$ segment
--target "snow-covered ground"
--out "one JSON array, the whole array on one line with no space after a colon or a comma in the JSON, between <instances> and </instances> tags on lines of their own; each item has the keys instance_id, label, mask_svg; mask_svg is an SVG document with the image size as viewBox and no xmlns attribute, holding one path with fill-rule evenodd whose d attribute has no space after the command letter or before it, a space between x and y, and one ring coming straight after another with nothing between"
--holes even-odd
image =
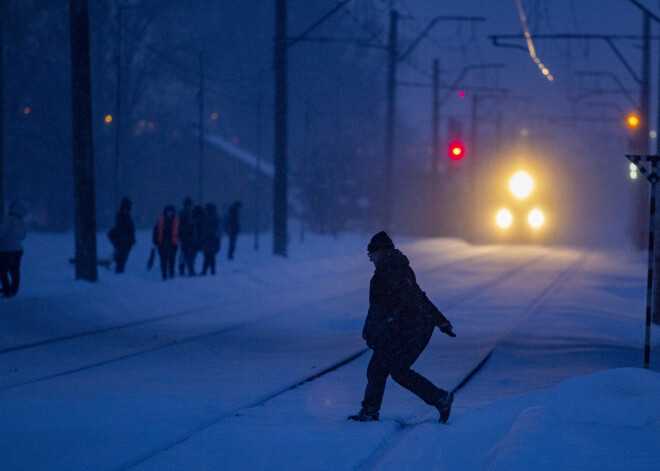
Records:
<instances>
[{"instance_id":1,"label":"snow-covered ground","mask_svg":"<svg viewBox=\"0 0 660 471\"><path fill-rule=\"evenodd\" d=\"M444 389L454 389L490 354L486 363L457 393L448 425L437 424L437 412L390 380L379 423L353 423L345 418L359 409L369 357L360 335L368 303L368 283L373 269L365 254L369 236L307 237L303 244L294 239L287 259L271 256L269 238L262 235L261 250L254 252L252 236L240 237L237 258L231 262L220 255L218 275L161 281L157 265L148 272L149 233L141 232L123 276L101 268L99 282L74 281L72 235L28 234L20 293L15 299L0 299L0 470L138 469L143 470L311 470L389 469L506 470L658 470L660 461L659 340L654 326L651 370L643 370L646 255L626 249L605 251L521 246L473 246L454 239L422 240L395 238L395 242L409 257L423 289L452 322L459 337L452 339L437 332L414 368ZM104 235L98 235L100 256L112 252ZM325 370L353 358L330 372Z\"/></svg>"}]
</instances>

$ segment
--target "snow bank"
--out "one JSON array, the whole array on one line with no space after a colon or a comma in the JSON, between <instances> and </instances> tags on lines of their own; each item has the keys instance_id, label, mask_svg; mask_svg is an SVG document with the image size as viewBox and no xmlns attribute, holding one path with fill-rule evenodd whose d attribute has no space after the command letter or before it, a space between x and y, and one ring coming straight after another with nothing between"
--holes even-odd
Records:
<instances>
[{"instance_id":1,"label":"snow bank","mask_svg":"<svg viewBox=\"0 0 660 471\"><path fill-rule=\"evenodd\" d=\"M427 462L430 470L434 463L443 463L442 469L471 470L583 470L587 469L610 470L658 470L657 445L660 439L660 402L657 397L660 386L660 374L652 371L633 368L621 368L568 379L553 388L507 398L488 405L479 410L471 410L453 420L450 427L441 434L437 443L442 454Z\"/></svg>"}]
</instances>

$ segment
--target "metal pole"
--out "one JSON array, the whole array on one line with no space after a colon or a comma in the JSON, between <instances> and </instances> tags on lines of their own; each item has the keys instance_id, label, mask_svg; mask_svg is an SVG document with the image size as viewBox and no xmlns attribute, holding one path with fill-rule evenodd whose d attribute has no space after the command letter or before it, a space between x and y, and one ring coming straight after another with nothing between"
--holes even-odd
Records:
<instances>
[{"instance_id":1,"label":"metal pole","mask_svg":"<svg viewBox=\"0 0 660 471\"><path fill-rule=\"evenodd\" d=\"M388 49L389 56L388 69L388 76L386 88L387 103L386 114L385 137L385 157L384 180L382 188L383 195L382 196L383 205L382 210L382 230L389 230L391 225L393 208L393 175L394 171L393 167L394 141L395 117L395 104L397 56L397 31L398 13L395 9L390 12L390 25Z\"/></svg>"},{"instance_id":2,"label":"metal pole","mask_svg":"<svg viewBox=\"0 0 660 471\"><path fill-rule=\"evenodd\" d=\"M261 167L261 154L262 150L261 141L261 123L262 109L261 96L257 106L257 125L256 129L257 137L257 161L255 169L254 207L254 250L258 252L259 246L259 219L260 213L260 189Z\"/></svg>"},{"instance_id":3,"label":"metal pole","mask_svg":"<svg viewBox=\"0 0 660 471\"><path fill-rule=\"evenodd\" d=\"M660 177L657 172L658 164L660 160L660 156L646 156L642 158L646 161L651 161L651 172L649 173L641 162L642 156L636 155L625 155L631 162L636 165L640 172L651 184L650 213L648 247L647 297L646 314L646 323L644 357L644 368L649 369L650 365L651 322L652 318L654 289L653 285L654 279L654 258L655 236L654 232L655 224L656 196L656 184L660 181Z\"/></svg>"},{"instance_id":4,"label":"metal pole","mask_svg":"<svg viewBox=\"0 0 660 471\"><path fill-rule=\"evenodd\" d=\"M476 227L477 201L476 197L477 189L477 174L478 168L476 159L477 157L478 119L479 94L472 94L471 107L471 115L470 136L469 147L466 152L467 153L468 187L468 194L466 199L468 204L468 209L467 234L468 240L474 241L475 237Z\"/></svg>"},{"instance_id":5,"label":"metal pole","mask_svg":"<svg viewBox=\"0 0 660 471\"><path fill-rule=\"evenodd\" d=\"M204 54L203 50L200 54L200 74L199 78L200 82L199 99L199 172L198 179L199 177L198 186L198 204L202 205L204 193L203 192L204 166Z\"/></svg>"},{"instance_id":6,"label":"metal pole","mask_svg":"<svg viewBox=\"0 0 660 471\"><path fill-rule=\"evenodd\" d=\"M93 281L98 280L97 267L96 223L94 175L93 142L92 109L91 67L89 36L88 0L70 0L71 48L72 112L74 207L75 239L75 278Z\"/></svg>"},{"instance_id":7,"label":"metal pole","mask_svg":"<svg viewBox=\"0 0 660 471\"><path fill-rule=\"evenodd\" d=\"M286 257L288 240L287 217L287 158L286 154L287 148L287 111L288 106L287 67L287 5L286 0L276 0L276 14L274 48L275 107L274 120L274 170L273 193L273 254Z\"/></svg>"},{"instance_id":8,"label":"metal pole","mask_svg":"<svg viewBox=\"0 0 660 471\"><path fill-rule=\"evenodd\" d=\"M123 5L119 4L117 14L117 26L116 63L117 68L116 85L116 119L115 141L114 184L114 200L113 204L118 204L120 197L120 153L121 131L121 109L122 71L122 19Z\"/></svg>"},{"instance_id":9,"label":"metal pole","mask_svg":"<svg viewBox=\"0 0 660 471\"><path fill-rule=\"evenodd\" d=\"M434 236L440 235L440 202L439 159L439 140L440 117L439 94L440 83L439 82L440 70L439 59L433 60L433 84L432 117L431 121L432 131L432 159L431 180L432 188L431 193L433 200L431 205L432 211L432 218L431 231Z\"/></svg>"},{"instance_id":10,"label":"metal pole","mask_svg":"<svg viewBox=\"0 0 660 471\"><path fill-rule=\"evenodd\" d=\"M644 368L649 369L650 363L650 351L651 329L653 294L654 251L654 234L655 220L656 198L656 192L657 174L656 174L658 159L656 158L652 160L651 169L651 188L650 211L649 245L648 264L647 291L646 325L645 340L644 363Z\"/></svg>"},{"instance_id":11,"label":"metal pole","mask_svg":"<svg viewBox=\"0 0 660 471\"><path fill-rule=\"evenodd\" d=\"M4 115L3 96L4 85L3 72L3 53L3 36L4 32L3 23L3 18L6 18L4 11L6 9L4 2L0 2L0 224L3 220L4 212L4 169L3 165L4 147L3 148L4 140L4 128L3 119Z\"/></svg>"}]
</instances>

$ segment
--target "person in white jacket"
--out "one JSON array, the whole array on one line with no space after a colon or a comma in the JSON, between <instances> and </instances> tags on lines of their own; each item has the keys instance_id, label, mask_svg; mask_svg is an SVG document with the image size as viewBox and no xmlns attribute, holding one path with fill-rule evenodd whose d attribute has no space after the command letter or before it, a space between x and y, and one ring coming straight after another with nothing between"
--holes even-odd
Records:
<instances>
[{"instance_id":1,"label":"person in white jacket","mask_svg":"<svg viewBox=\"0 0 660 471\"><path fill-rule=\"evenodd\" d=\"M9 210L8 215L0 225L0 281L2 284L2 295L5 297L12 297L16 295L18 291L20 279L20 265L23 252L23 247L22 242L25 238L27 232L24 220L28 208L21 202L17 201L11 204Z\"/></svg>"}]
</instances>

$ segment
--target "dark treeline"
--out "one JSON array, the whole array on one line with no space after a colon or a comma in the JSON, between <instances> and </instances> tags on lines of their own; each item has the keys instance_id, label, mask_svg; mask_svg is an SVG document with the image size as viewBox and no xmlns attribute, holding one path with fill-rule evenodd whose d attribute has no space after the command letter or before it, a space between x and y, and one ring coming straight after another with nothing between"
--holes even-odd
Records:
<instances>
[{"instance_id":1,"label":"dark treeline","mask_svg":"<svg viewBox=\"0 0 660 471\"><path fill-rule=\"evenodd\" d=\"M272 191L268 175L256 177L254 168L228 156L208 143L203 146L203 176L200 180L199 135L200 95L203 99L203 125L205 136L217 136L270 164L273 156L273 71L274 1L152 0L98 0L89 3L92 76L94 153L98 230L110 227L122 196L133 200L136 226L147 228L166 203L178 204L188 195L198 203L214 202L222 212L236 199L244 201L245 230L268 230L271 219ZM389 2L381 0L351 1L310 36L325 41L300 41L288 48L289 121L288 156L289 161L290 215L300 219L309 230L335 233L346 229L372 231L378 228L384 166L384 150ZM18 197L29 204L31 229L62 231L73 228L73 208L69 0L7 0L3 34L5 206ZM393 229L399 233L426 234L439 226L428 217L433 198L442 197L445 212L461 213L459 193L464 176L447 175L440 190L432 186L430 146L431 89L398 87L394 155L394 190ZM291 38L303 32L337 4L334 0L313 1L289 0L288 31ZM444 70L443 82L452 82L468 59L465 52L474 45L475 31L446 26L440 30L447 44L463 43L458 50L441 53L459 55L458 62ZM399 79L429 82L430 58L422 55L400 63ZM483 153L498 147L487 142L497 126L488 120L486 105L480 110L479 149ZM413 21L402 21L398 40L402 50L421 33ZM446 217L443 235L456 235L458 226ZM467 139L469 119L465 105L459 116ZM441 135L445 132L451 110L442 109ZM431 42L432 54L440 54L437 43ZM119 160L116 155L117 127L119 131ZM484 82L485 77L475 73L473 79ZM441 142L439 152L443 158L445 145Z\"/></svg>"},{"instance_id":2,"label":"dark treeline","mask_svg":"<svg viewBox=\"0 0 660 471\"><path fill-rule=\"evenodd\" d=\"M131 3L114 0L90 1L90 20L94 133L98 227L109 227L122 196L132 198L137 226L147 227L166 202L179 203L185 195L198 195L198 153L200 58L204 52L204 132L220 136L268 162L272 160L272 47L274 2L193 1L188 2L145 0ZM385 54L381 50L346 44L320 44L303 41L290 49L289 72L290 100L290 177L293 194L299 202L292 211L316 230L340 230L363 218L375 197L373 176L381 167ZM29 203L32 228L57 231L72 229L73 221L71 151L71 98L68 0L13 0L5 6L8 21L4 21L5 151L4 175L6 200L19 197ZM385 19L380 2L359 2L335 18L322 33L339 37L371 37L376 42L384 42ZM269 191L260 191L261 200L252 204L253 188L244 188L244 194L223 193L223 168L212 163L217 157L207 145L205 157L208 161L203 190L204 199L224 205L239 197L251 205L260 204L266 222L271 205ZM324 14L334 2L290 2L289 29L295 35ZM121 124L119 195L114 187L116 122ZM118 47L121 43L121 120L116 120ZM119 3L121 7L121 42L118 36ZM247 231L253 218L246 214Z\"/></svg>"}]
</instances>

